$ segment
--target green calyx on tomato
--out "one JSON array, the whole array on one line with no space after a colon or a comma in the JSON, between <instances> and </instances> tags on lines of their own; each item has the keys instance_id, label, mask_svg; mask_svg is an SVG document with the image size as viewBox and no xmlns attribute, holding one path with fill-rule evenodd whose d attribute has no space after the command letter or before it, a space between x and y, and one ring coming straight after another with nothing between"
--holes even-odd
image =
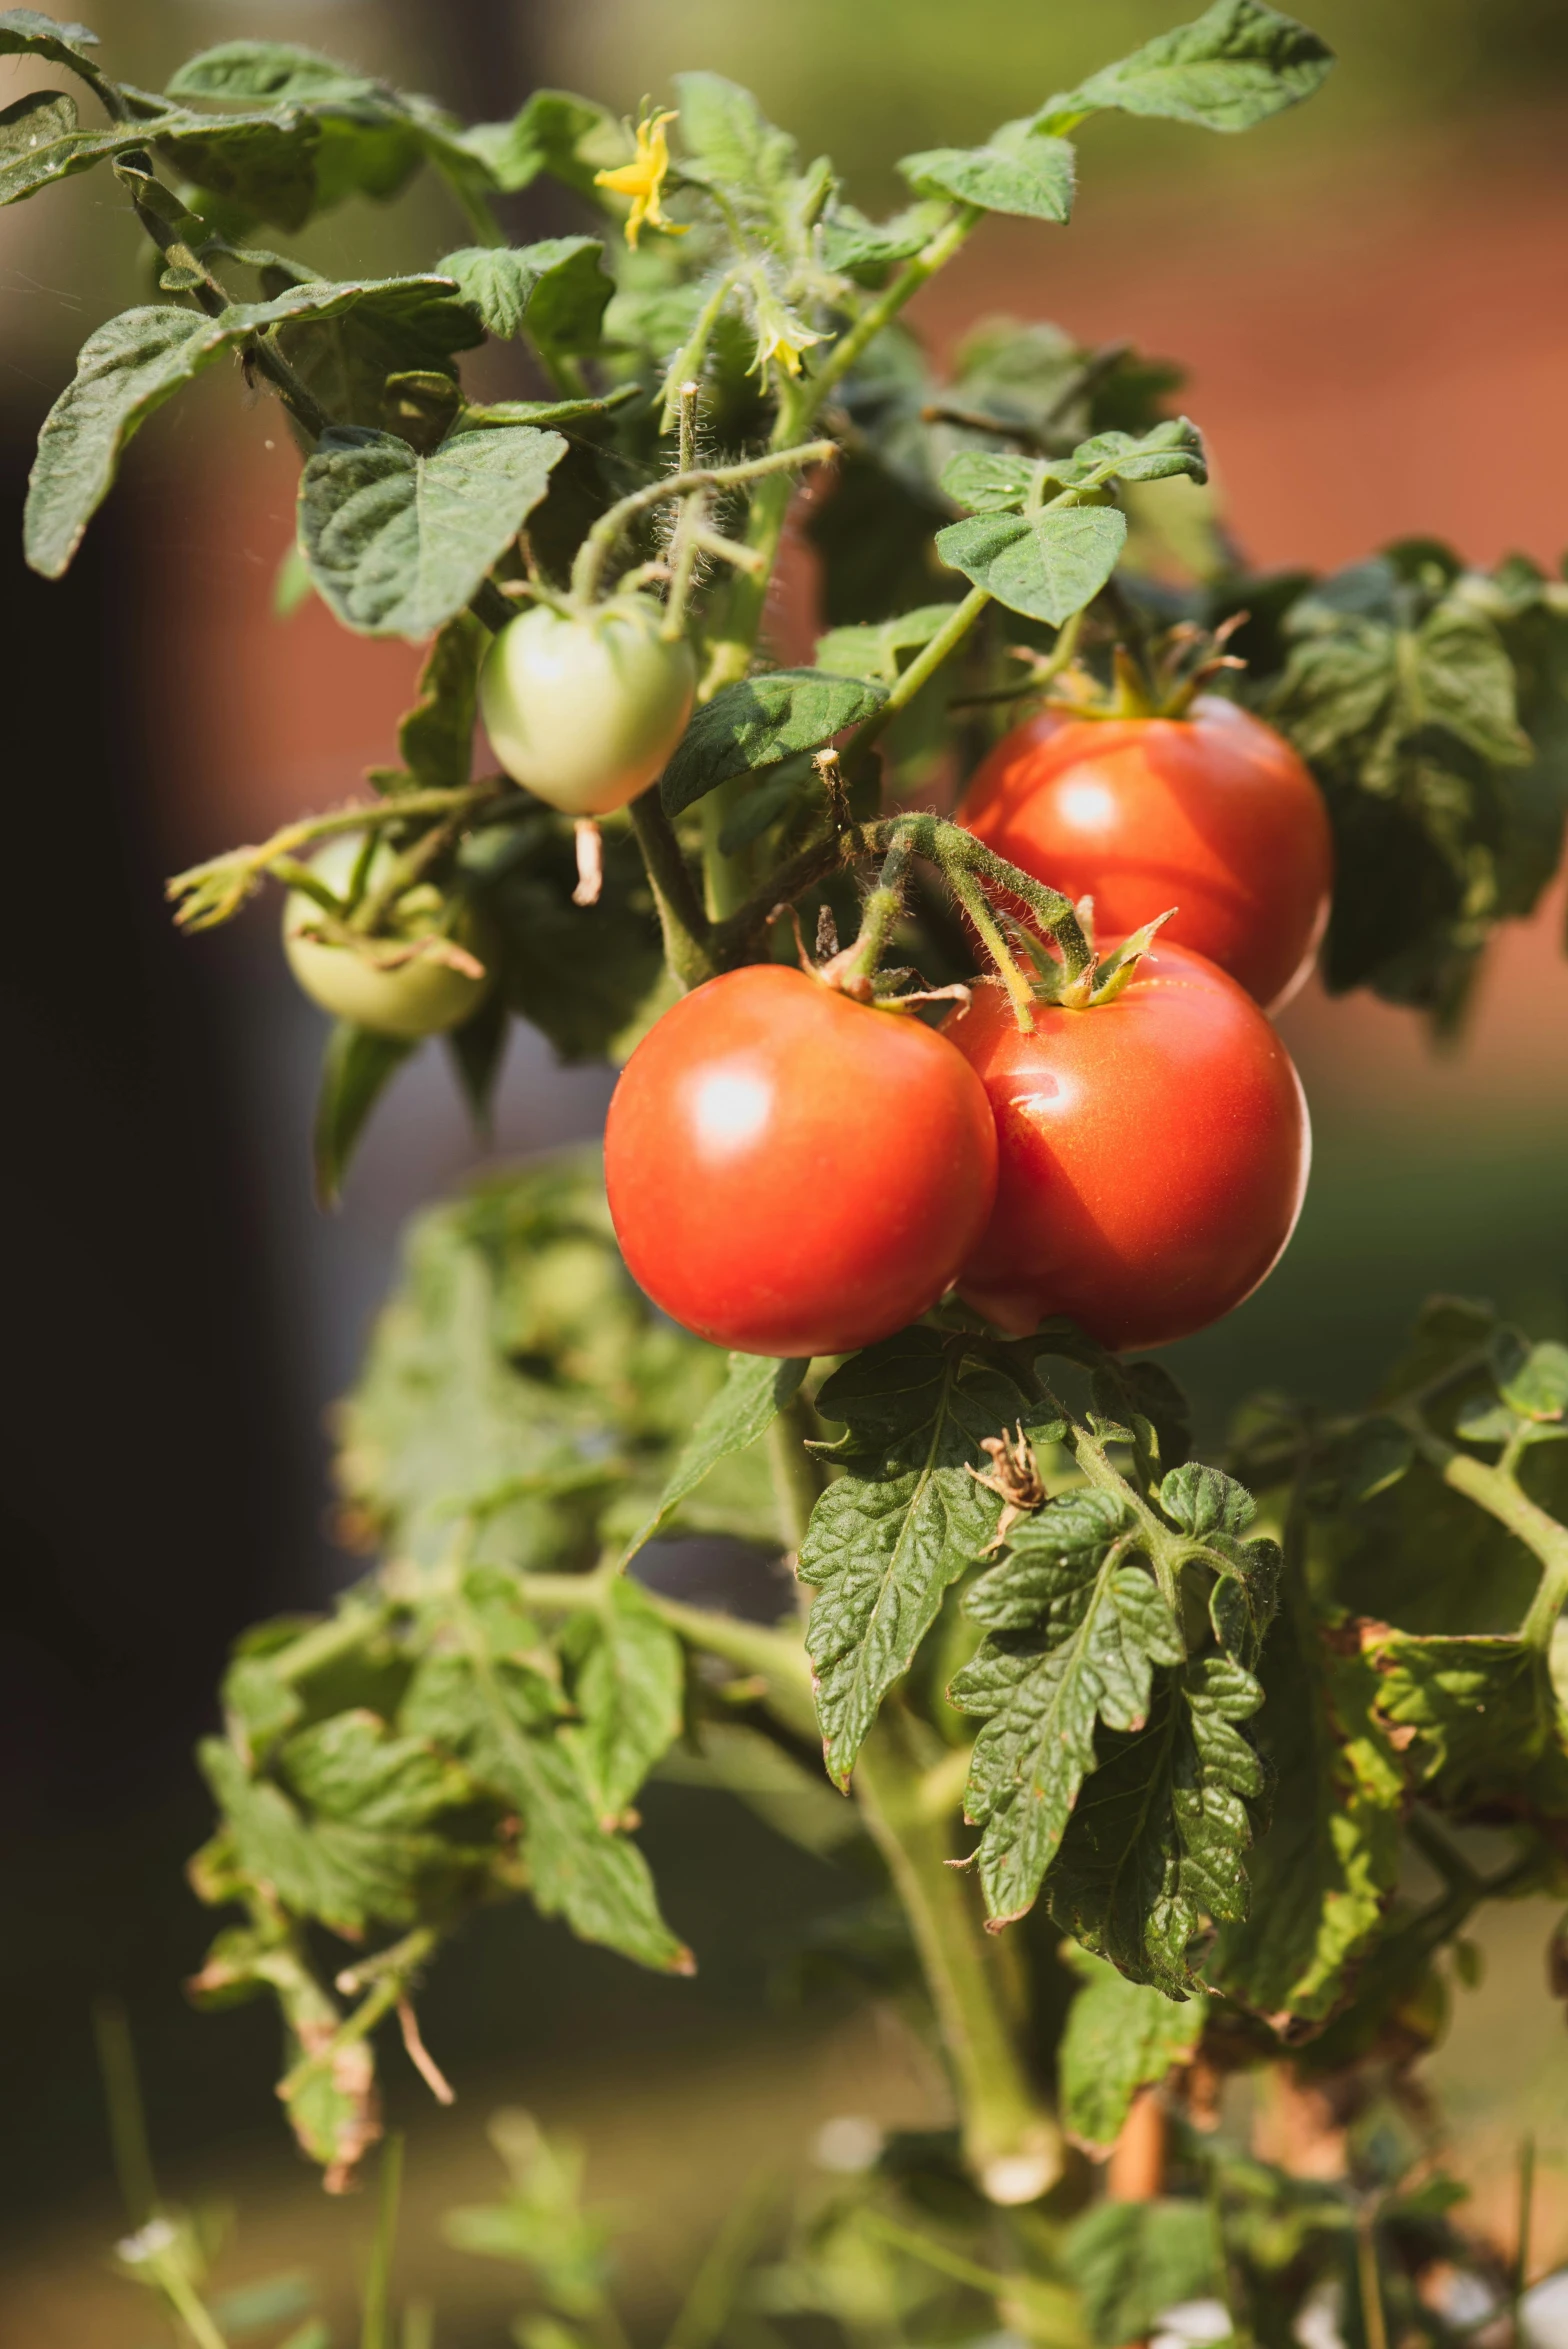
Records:
<instances>
[{"instance_id":1,"label":"green calyx on tomato","mask_svg":"<svg viewBox=\"0 0 1568 2349\"><path fill-rule=\"evenodd\" d=\"M492 747L503 770L542 801L573 817L604 815L624 806L656 779L686 728L696 691L696 662L685 636L668 637L662 607L646 596L630 592L582 609L539 602L513 619L496 635L480 675L480 706Z\"/></svg>"},{"instance_id":2,"label":"green calyx on tomato","mask_svg":"<svg viewBox=\"0 0 1568 2349\"><path fill-rule=\"evenodd\" d=\"M430 882L419 882L401 893L374 934L358 935L349 928L354 913L389 875L395 853L383 839L367 855L361 834L336 837L311 861L310 872L342 910L335 916L304 889L291 889L285 901L282 927L286 959L301 990L333 1017L386 1036L414 1041L461 1026L482 1003L493 981L482 925L469 902L445 896Z\"/></svg>"}]
</instances>

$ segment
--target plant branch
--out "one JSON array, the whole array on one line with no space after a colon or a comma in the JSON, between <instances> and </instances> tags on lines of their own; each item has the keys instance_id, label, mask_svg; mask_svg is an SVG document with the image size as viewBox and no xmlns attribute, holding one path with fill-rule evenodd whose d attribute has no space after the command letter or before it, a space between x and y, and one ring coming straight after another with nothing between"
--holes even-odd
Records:
<instances>
[{"instance_id":1,"label":"plant branch","mask_svg":"<svg viewBox=\"0 0 1568 2349\"><path fill-rule=\"evenodd\" d=\"M872 342L894 320L917 291L957 253L984 215L983 208L962 203L918 255L911 258L833 347L820 370L810 380L810 390L817 406L854 366Z\"/></svg>"},{"instance_id":2,"label":"plant branch","mask_svg":"<svg viewBox=\"0 0 1568 2349\"><path fill-rule=\"evenodd\" d=\"M1533 1552L1543 1568L1537 1590L1517 1635L1524 1643L1545 1650L1568 1598L1568 1529L1530 1499L1511 1475L1460 1450L1435 1435L1416 1410L1408 1406L1395 1414L1410 1431L1422 1456L1440 1473L1445 1483L1475 1502Z\"/></svg>"},{"instance_id":3,"label":"plant branch","mask_svg":"<svg viewBox=\"0 0 1568 2349\"><path fill-rule=\"evenodd\" d=\"M262 844L232 850L169 878L164 894L180 904L175 920L182 929L197 931L215 927L235 915L276 862L291 858L296 850L328 837L376 829L417 817L458 818L509 791L503 777L495 776L465 787L417 790L299 820L281 828Z\"/></svg>"},{"instance_id":4,"label":"plant branch","mask_svg":"<svg viewBox=\"0 0 1568 2349\"><path fill-rule=\"evenodd\" d=\"M952 608L952 615L899 675L883 703L857 726L841 753L845 765L859 752L870 746L911 702L934 673L962 643L992 599L990 591L977 585Z\"/></svg>"},{"instance_id":5,"label":"plant branch","mask_svg":"<svg viewBox=\"0 0 1568 2349\"><path fill-rule=\"evenodd\" d=\"M656 900L670 969L688 989L713 975L716 965L710 950L711 925L655 784L630 803L628 812Z\"/></svg>"},{"instance_id":6,"label":"plant branch","mask_svg":"<svg viewBox=\"0 0 1568 2349\"><path fill-rule=\"evenodd\" d=\"M952 2072L959 2107L966 2164L986 2195L997 2204L1021 2204L1039 2199L1062 2173L1061 2133L1028 2079L1005 2011L994 1946L988 1946L972 1881L955 1869L949 1820L929 1817L923 1798L925 1773L912 1747L913 1723L890 1703L867 1739L855 1768L853 1790L910 1924Z\"/></svg>"},{"instance_id":7,"label":"plant branch","mask_svg":"<svg viewBox=\"0 0 1568 2349\"><path fill-rule=\"evenodd\" d=\"M575 600L586 605L597 599L602 573L623 533L641 515L662 502L689 495L703 489L736 486L830 460L838 454L836 442L817 440L725 466L693 469L650 484L615 503L594 523L579 549L573 564L571 591Z\"/></svg>"}]
</instances>

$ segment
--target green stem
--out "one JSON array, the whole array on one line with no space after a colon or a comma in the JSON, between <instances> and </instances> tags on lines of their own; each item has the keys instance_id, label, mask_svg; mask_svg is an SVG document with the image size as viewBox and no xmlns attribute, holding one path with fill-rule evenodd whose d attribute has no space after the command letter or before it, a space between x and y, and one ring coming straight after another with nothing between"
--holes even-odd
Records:
<instances>
[{"instance_id":1,"label":"green stem","mask_svg":"<svg viewBox=\"0 0 1568 2349\"><path fill-rule=\"evenodd\" d=\"M1531 1500L1509 1474L1453 1447L1432 1433L1412 1409L1398 1414L1415 1439L1418 1449L1451 1488L1471 1499L1530 1549L1543 1567L1537 1590L1517 1635L1522 1642L1543 1650L1549 1646L1556 1623L1568 1601L1568 1529Z\"/></svg>"},{"instance_id":2,"label":"green stem","mask_svg":"<svg viewBox=\"0 0 1568 2349\"><path fill-rule=\"evenodd\" d=\"M833 958L821 975L845 993L862 1000L869 1000L874 991L874 981L891 936L904 911L904 881L910 860L910 844L905 834L895 832L887 851L877 885L870 891L863 902L859 932L852 946Z\"/></svg>"},{"instance_id":3,"label":"green stem","mask_svg":"<svg viewBox=\"0 0 1568 2349\"><path fill-rule=\"evenodd\" d=\"M159 2260L152 2269L161 2290L198 2349L229 2349L225 2338L194 2287L173 2261Z\"/></svg>"},{"instance_id":4,"label":"green stem","mask_svg":"<svg viewBox=\"0 0 1568 2349\"><path fill-rule=\"evenodd\" d=\"M987 589L976 585L952 610L951 616L896 679L885 701L851 734L842 755L845 764L876 740L966 637L993 598Z\"/></svg>"},{"instance_id":5,"label":"green stem","mask_svg":"<svg viewBox=\"0 0 1568 2349\"><path fill-rule=\"evenodd\" d=\"M108 2119L114 2169L131 2228L142 2228L158 2210L159 2201L134 2050L125 2010L119 1999L101 1998L93 2004L92 2021Z\"/></svg>"},{"instance_id":6,"label":"green stem","mask_svg":"<svg viewBox=\"0 0 1568 2349\"><path fill-rule=\"evenodd\" d=\"M1374 2213L1370 2205L1364 2202L1356 2213L1356 2250L1358 2285L1366 2349L1388 2349L1388 2338L1377 2254Z\"/></svg>"},{"instance_id":7,"label":"green stem","mask_svg":"<svg viewBox=\"0 0 1568 2349\"><path fill-rule=\"evenodd\" d=\"M341 2051L365 2038L396 2005L405 1990L408 1976L432 1954L440 1937L435 1928L425 1927L411 1932L399 1946L403 1954L400 1964L387 1967L354 2011L343 2020L329 2041L300 2060L279 2084L278 2095L290 2103L311 2080L329 2072Z\"/></svg>"},{"instance_id":8,"label":"green stem","mask_svg":"<svg viewBox=\"0 0 1568 2349\"><path fill-rule=\"evenodd\" d=\"M653 889L661 923L668 966L684 987L691 988L713 975L716 966L709 949L710 924L677 839L662 806L657 784L631 802L628 811Z\"/></svg>"},{"instance_id":9,"label":"green stem","mask_svg":"<svg viewBox=\"0 0 1568 2349\"><path fill-rule=\"evenodd\" d=\"M1033 1030L1036 999L1028 975L1013 957L978 884L961 868L955 868L947 876L955 897L968 916L1007 990L1019 1032L1029 1034Z\"/></svg>"},{"instance_id":10,"label":"green stem","mask_svg":"<svg viewBox=\"0 0 1568 2349\"><path fill-rule=\"evenodd\" d=\"M921 252L908 262L838 341L820 369L810 380L814 409L858 361L874 339L893 321L917 291L957 253L984 215L982 208L965 204L960 206Z\"/></svg>"},{"instance_id":11,"label":"green stem","mask_svg":"<svg viewBox=\"0 0 1568 2349\"><path fill-rule=\"evenodd\" d=\"M972 1881L952 1865L955 1856L949 1820L929 1818L922 1795L923 1773L911 1748L910 1724L889 1704L866 1740L855 1769L854 1792L910 1924L953 2076L967 2167L990 2199L1003 2205L1036 2201L1062 2173L1061 2133L1029 2082L1007 2018L995 1951L987 1942Z\"/></svg>"},{"instance_id":12,"label":"green stem","mask_svg":"<svg viewBox=\"0 0 1568 2349\"><path fill-rule=\"evenodd\" d=\"M578 603L590 604L598 598L602 574L621 536L634 520L660 503L707 488L720 488L769 479L837 456L837 443L820 440L782 449L728 466L694 469L648 485L619 501L595 522L580 546L572 567L571 594Z\"/></svg>"},{"instance_id":13,"label":"green stem","mask_svg":"<svg viewBox=\"0 0 1568 2349\"><path fill-rule=\"evenodd\" d=\"M779 1413L768 1431L769 1460L781 1534L787 1550L799 1554L812 1512L828 1481L819 1456L810 1450L808 1440L812 1431L808 1405L798 1395Z\"/></svg>"}]
</instances>

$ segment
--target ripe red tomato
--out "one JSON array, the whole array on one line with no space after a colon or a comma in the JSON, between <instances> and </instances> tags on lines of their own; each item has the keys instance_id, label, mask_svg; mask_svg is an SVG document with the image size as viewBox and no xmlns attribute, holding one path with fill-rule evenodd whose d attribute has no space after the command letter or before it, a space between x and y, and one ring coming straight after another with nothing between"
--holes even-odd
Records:
<instances>
[{"instance_id":1,"label":"ripe red tomato","mask_svg":"<svg viewBox=\"0 0 1568 2349\"><path fill-rule=\"evenodd\" d=\"M632 1276L670 1316L709 1341L743 1352L786 1357L847 1352L888 1336L937 1302L982 1233L995 1196L997 1140L985 1092L971 1068L940 1034L911 1018L854 1003L801 970L761 964L716 977L670 1008L632 1054L612 1098L606 1133L606 1175L612 1222Z\"/></svg>"},{"instance_id":2,"label":"ripe red tomato","mask_svg":"<svg viewBox=\"0 0 1568 2349\"><path fill-rule=\"evenodd\" d=\"M979 1073L996 1118L1001 1149L997 1201L985 1234L963 1267L959 1293L1003 1330L1024 1335L1048 1315L1066 1314L1100 1342L1119 1351L1160 1345L1201 1330L1244 1300L1272 1269L1291 1235L1304 1193L1311 1150L1306 1104L1292 1060L1263 1013L1236 983L1211 963L1161 938L1117 998L1080 1011L1040 1004L1031 1035L1020 1034L1000 984L985 981L943 1032Z\"/></svg>"},{"instance_id":3,"label":"ripe red tomato","mask_svg":"<svg viewBox=\"0 0 1568 2349\"><path fill-rule=\"evenodd\" d=\"M1332 881L1332 844L1324 803L1308 769L1281 736L1236 705L1216 696L1199 696L1186 719L1073 720L1048 712L1016 728L995 747L973 777L958 819L998 854L1073 898L1091 895L1100 934L1120 938L1176 906L1167 935L1227 969L1265 1008L1277 1009L1305 979L1326 925Z\"/></svg>"}]
</instances>

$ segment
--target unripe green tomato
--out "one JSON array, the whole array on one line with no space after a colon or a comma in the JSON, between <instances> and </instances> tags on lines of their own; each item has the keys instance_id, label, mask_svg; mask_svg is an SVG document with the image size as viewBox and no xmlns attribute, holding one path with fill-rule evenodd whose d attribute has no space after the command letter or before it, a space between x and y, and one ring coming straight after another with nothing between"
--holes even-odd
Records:
<instances>
[{"instance_id":1,"label":"unripe green tomato","mask_svg":"<svg viewBox=\"0 0 1568 2349\"><path fill-rule=\"evenodd\" d=\"M294 890L286 897L282 926L285 956L300 988L327 1013L383 1035L413 1041L458 1027L478 1008L492 984L493 969L477 977L426 954L392 969L380 969L351 949L303 934L321 918L321 910L305 892ZM399 903L391 939L412 942L427 936L444 935L485 961L482 927L466 905L448 925L443 895L431 884L411 889ZM348 890L362 843L361 835L336 837L311 860L311 869L340 897ZM374 889L395 853L382 841L373 853L365 887Z\"/></svg>"},{"instance_id":2,"label":"unripe green tomato","mask_svg":"<svg viewBox=\"0 0 1568 2349\"><path fill-rule=\"evenodd\" d=\"M685 730L695 695L697 669L687 641L664 639L661 609L647 598L631 595L610 600L587 614L568 616L539 604L515 617L494 640L481 671L480 700L485 725L499 764L516 782L571 817L602 815L624 806L656 779Z\"/></svg>"}]
</instances>

